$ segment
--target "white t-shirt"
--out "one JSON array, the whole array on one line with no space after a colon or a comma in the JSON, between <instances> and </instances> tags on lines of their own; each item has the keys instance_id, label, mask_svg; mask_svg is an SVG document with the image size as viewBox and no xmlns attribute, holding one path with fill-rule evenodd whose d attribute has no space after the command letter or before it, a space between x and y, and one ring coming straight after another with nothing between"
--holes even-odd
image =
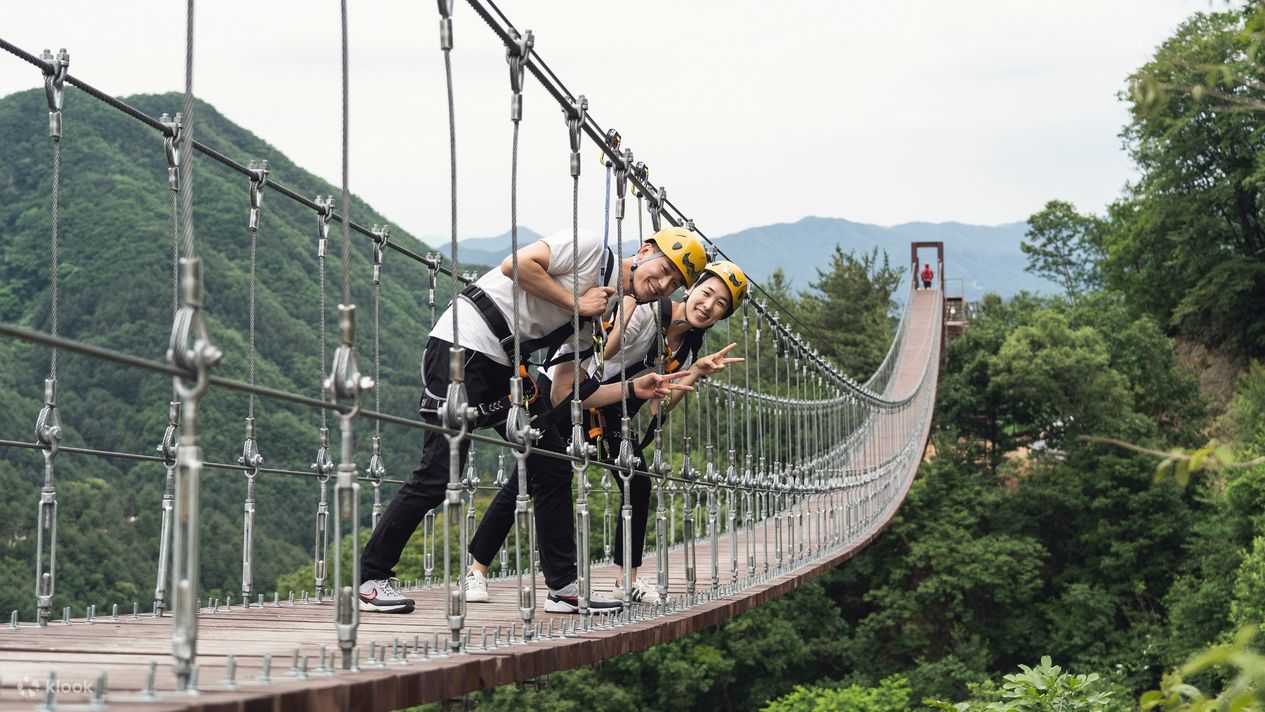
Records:
<instances>
[{"instance_id":1,"label":"white t-shirt","mask_svg":"<svg viewBox=\"0 0 1265 712\"><path fill-rule=\"evenodd\" d=\"M572 251L572 237L569 229L542 239L550 248L548 272L568 294L573 289L572 268L578 262L580 295L597 285L605 256L601 237L591 231L581 230L578 236L578 251ZM572 320L572 311L519 289L519 334L523 341L543 337ZM459 346L482 353L502 365L511 365L510 360L477 308L469 300L459 296L456 301L459 323ZM498 264L476 281L500 310L510 328L514 329L513 302L514 285L511 279L503 275ZM431 331L433 337L453 342L452 311L455 305L450 304ZM590 337L582 327L581 332L582 350ZM617 276L607 275L608 284L613 284ZM619 270L619 263L616 259L611 270Z\"/></svg>"}]
</instances>

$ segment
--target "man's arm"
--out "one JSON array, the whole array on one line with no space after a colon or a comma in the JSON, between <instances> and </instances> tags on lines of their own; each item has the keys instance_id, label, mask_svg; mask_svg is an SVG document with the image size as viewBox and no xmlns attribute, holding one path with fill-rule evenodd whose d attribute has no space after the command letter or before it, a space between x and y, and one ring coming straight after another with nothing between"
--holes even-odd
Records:
<instances>
[{"instance_id":1,"label":"man's arm","mask_svg":"<svg viewBox=\"0 0 1265 712\"><path fill-rule=\"evenodd\" d=\"M551 253L549 245L542 240L518 250L519 286L527 293L566 309L572 309L574 304L571 291L559 284L549 272ZM582 316L592 316L600 314L605 310L606 300L613 291L610 287L596 286L582 293L580 301L580 312ZM501 272L504 276L513 278L513 254L505 258L501 264Z\"/></svg>"}]
</instances>

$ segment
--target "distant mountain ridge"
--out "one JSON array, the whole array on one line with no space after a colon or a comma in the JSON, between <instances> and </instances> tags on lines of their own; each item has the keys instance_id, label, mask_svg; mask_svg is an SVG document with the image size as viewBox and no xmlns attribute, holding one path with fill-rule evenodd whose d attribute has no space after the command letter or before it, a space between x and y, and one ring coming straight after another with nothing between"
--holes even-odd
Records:
<instances>
[{"instance_id":1,"label":"distant mountain ridge","mask_svg":"<svg viewBox=\"0 0 1265 712\"><path fill-rule=\"evenodd\" d=\"M795 290L808 290L817 278L817 268L827 265L836 245L860 253L876 248L886 252L893 266L903 269L909 259L909 245L913 242L943 242L945 246L945 272L952 290L959 280L965 297L973 301L989 291L1008 297L1023 291L1046 294L1062 291L1056 284L1025 271L1026 259L1019 246L1028 226L1022 222L991 226L972 225L954 222L940 223L913 222L887 227L840 219L809 216L795 222L753 227L715 239L720 248L758 282L766 282L775 269L781 267ZM497 236L461 240L459 254L463 263L490 265L498 263L509 252L509 232ZM529 228L519 227L519 240L523 245L542 236ZM920 256L925 262L934 260L931 250L924 250Z\"/></svg>"}]
</instances>

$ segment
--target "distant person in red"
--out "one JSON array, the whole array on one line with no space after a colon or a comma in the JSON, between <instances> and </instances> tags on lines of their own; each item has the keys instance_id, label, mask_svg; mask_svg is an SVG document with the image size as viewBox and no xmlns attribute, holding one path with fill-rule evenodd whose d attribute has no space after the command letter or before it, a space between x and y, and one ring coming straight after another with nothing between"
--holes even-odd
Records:
<instances>
[{"instance_id":1,"label":"distant person in red","mask_svg":"<svg viewBox=\"0 0 1265 712\"><path fill-rule=\"evenodd\" d=\"M923 270L921 272L922 285L925 290L931 288L934 276L934 272L929 263L925 263Z\"/></svg>"}]
</instances>

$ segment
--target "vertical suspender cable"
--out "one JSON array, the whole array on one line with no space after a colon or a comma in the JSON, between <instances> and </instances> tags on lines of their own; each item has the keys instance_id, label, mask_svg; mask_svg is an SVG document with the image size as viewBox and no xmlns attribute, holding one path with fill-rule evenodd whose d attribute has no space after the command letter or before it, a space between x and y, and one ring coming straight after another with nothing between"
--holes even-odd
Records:
<instances>
[{"instance_id":1,"label":"vertical suspender cable","mask_svg":"<svg viewBox=\"0 0 1265 712\"><path fill-rule=\"evenodd\" d=\"M57 347L50 349L50 367L44 386L44 404L36 419L35 434L38 443L43 447L44 479L37 506L37 529L35 589L38 626L46 626L49 619L55 589L56 571L57 506L54 480L56 459L63 433L56 399L57 387ZM59 306L59 231L61 113L64 101L64 84L69 62L68 52L64 48L55 56L47 49L43 54L46 97L49 109L49 121L52 157L50 236L50 332L55 338L58 334ZM47 570L45 568L45 536L48 544Z\"/></svg>"},{"instance_id":2,"label":"vertical suspender cable","mask_svg":"<svg viewBox=\"0 0 1265 712\"><path fill-rule=\"evenodd\" d=\"M328 519L327 482L335 469L329 447L329 433L325 408L320 410L321 421L318 450L310 469L315 473L320 489L315 521L315 531L313 549L314 571L314 592L317 604L323 600L327 570L328 550ZM326 264L329 224L335 212L335 200L331 194L323 199L318 195L315 200L320 209L317 216L318 240L319 304L318 318L319 324L318 332L320 365L319 380L319 395L323 400L327 395L325 380L327 371L326 358Z\"/></svg>"},{"instance_id":3,"label":"vertical suspender cable","mask_svg":"<svg viewBox=\"0 0 1265 712\"><path fill-rule=\"evenodd\" d=\"M511 91L511 119L513 126L511 165L511 259L513 339L513 375L510 382L510 408L507 416L506 437L514 447L518 484L515 513L515 542L520 613L522 617L524 640L533 638L531 623L535 610L535 530L533 514L529 507L527 462L530 457L532 442L540 434L529 426L521 374L525 372L521 341L520 314L521 288L519 272L517 206L517 170L519 129L522 113L522 93L525 64L534 44L534 39L530 30L521 36L511 28L510 38L506 45L506 58L510 69Z\"/></svg>"},{"instance_id":4,"label":"vertical suspender cable","mask_svg":"<svg viewBox=\"0 0 1265 712\"><path fill-rule=\"evenodd\" d=\"M253 541L255 510L255 483L263 458L257 446L254 410L254 392L248 394L248 412L246 420L246 433L241 456L237 460L243 466L247 482L247 489L243 511L242 568L242 604L248 607L253 593ZM257 267L257 242L263 191L269 171L268 161L264 160L258 165L253 161L249 162L250 180L250 209L249 218L250 252L248 351L248 381L252 388L255 384L255 359Z\"/></svg>"},{"instance_id":5,"label":"vertical suspender cable","mask_svg":"<svg viewBox=\"0 0 1265 712\"><path fill-rule=\"evenodd\" d=\"M349 48L347 0L340 1L342 78L342 182L343 212L341 216L343 279L343 301L340 305L340 343L335 352L327 389L335 400L347 402L347 409L339 413L341 442L335 489L335 519L333 592L335 596L335 623L341 655L341 669L350 670L357 668L355 651L359 620L359 603L358 596L360 569L359 518L359 486L354 458L354 420L360 410L365 392L375 387L374 379L359 372L355 351L355 305L351 303L350 282L350 220L351 196L349 186ZM342 565L343 524L349 524L350 574L344 583Z\"/></svg>"},{"instance_id":6,"label":"vertical suspender cable","mask_svg":"<svg viewBox=\"0 0 1265 712\"><path fill-rule=\"evenodd\" d=\"M183 102L184 126L182 130L184 161L181 185L184 258L182 262L182 305L174 321L167 359L187 373L172 379L182 403L182 426L176 460L172 578L173 610L172 638L177 690L186 690L195 683L194 662L196 657L199 538L200 479L203 462L197 430L197 407L209 384L209 370L219 363L224 354L210 342L202 306L202 268L194 250L193 197L193 153L189 151L194 139L193 53L194 43L194 0L187 0L185 87ZM191 384L185 376L194 378Z\"/></svg>"},{"instance_id":7,"label":"vertical suspender cable","mask_svg":"<svg viewBox=\"0 0 1265 712\"><path fill-rule=\"evenodd\" d=\"M621 414L619 451L615 461L623 485L622 496L621 517L623 536L622 551L623 613L631 621L632 515L631 501L632 497L631 486L634 469L640 462L633 453L632 436L628 409L629 385L627 375L627 358L620 358L620 394ZM616 230L617 244L616 253L623 259L623 222L625 215L627 177L633 165L633 155L631 149L625 149L619 161L615 163L616 191ZM617 281L616 291L621 337L626 345L627 327L631 314L624 302L625 290L622 276Z\"/></svg>"},{"instance_id":8,"label":"vertical suspender cable","mask_svg":"<svg viewBox=\"0 0 1265 712\"><path fill-rule=\"evenodd\" d=\"M583 627L587 630L590 623L589 598L591 583L589 549L590 519L588 508L588 484L587 474L589 457L597 451L588 443L583 424L584 413L580 396L581 368L580 345L580 315L578 219L578 194L581 165L580 149L588 102L584 95L580 95L570 106L566 114L570 151L570 173L573 179L572 202L572 250L573 254L572 279L572 312L573 388L570 412L572 429L569 452L575 459L571 465L577 488L575 505L578 605ZM605 251L599 255L600 264L605 265Z\"/></svg>"}]
</instances>

